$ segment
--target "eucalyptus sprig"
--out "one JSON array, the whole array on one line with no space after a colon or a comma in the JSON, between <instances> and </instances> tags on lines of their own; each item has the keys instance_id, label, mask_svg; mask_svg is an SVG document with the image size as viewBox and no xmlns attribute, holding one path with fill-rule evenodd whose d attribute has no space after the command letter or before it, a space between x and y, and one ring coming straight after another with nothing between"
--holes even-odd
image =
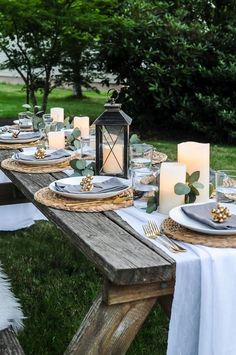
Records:
<instances>
[{"instance_id":1,"label":"eucalyptus sprig","mask_svg":"<svg viewBox=\"0 0 236 355\"><path fill-rule=\"evenodd\" d=\"M140 144L141 142L141 140L137 134L132 134L130 138L130 144Z\"/></svg>"},{"instance_id":2,"label":"eucalyptus sprig","mask_svg":"<svg viewBox=\"0 0 236 355\"><path fill-rule=\"evenodd\" d=\"M200 176L200 171L196 171L191 174L186 173L186 183L179 183L175 184L174 188L175 194L180 195L185 195L185 203L191 203L195 202L197 196L199 196L199 189L203 189L204 185L198 181Z\"/></svg>"},{"instance_id":3,"label":"eucalyptus sprig","mask_svg":"<svg viewBox=\"0 0 236 355\"><path fill-rule=\"evenodd\" d=\"M71 134L67 137L68 145L68 149L75 151L81 147L80 140L78 139L81 135L81 132L79 128L74 128Z\"/></svg>"},{"instance_id":4,"label":"eucalyptus sprig","mask_svg":"<svg viewBox=\"0 0 236 355\"><path fill-rule=\"evenodd\" d=\"M151 212L156 211L159 205L159 191L155 191L155 192L154 196L150 197L149 198L147 202L147 206L146 211L148 213L153 213Z\"/></svg>"},{"instance_id":5,"label":"eucalyptus sprig","mask_svg":"<svg viewBox=\"0 0 236 355\"><path fill-rule=\"evenodd\" d=\"M92 162L87 165L87 164L86 160L80 159L74 159L70 161L70 165L74 170L74 172L72 176L89 176L87 175L93 176L95 173L95 162Z\"/></svg>"},{"instance_id":6,"label":"eucalyptus sprig","mask_svg":"<svg viewBox=\"0 0 236 355\"><path fill-rule=\"evenodd\" d=\"M33 112L31 111L32 109L31 105L27 104L23 104L22 106L25 110L26 108L25 117L32 120L33 129L34 131L38 131L40 127L41 128L44 127L43 115L44 111L40 110L41 107L36 105L36 106L33 107Z\"/></svg>"}]
</instances>

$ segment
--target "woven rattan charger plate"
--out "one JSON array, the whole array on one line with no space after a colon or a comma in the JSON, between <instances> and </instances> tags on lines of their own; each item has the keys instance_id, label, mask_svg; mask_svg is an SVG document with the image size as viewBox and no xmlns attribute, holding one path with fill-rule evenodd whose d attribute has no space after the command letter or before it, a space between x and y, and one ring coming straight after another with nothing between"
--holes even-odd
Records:
<instances>
[{"instance_id":1,"label":"woven rattan charger plate","mask_svg":"<svg viewBox=\"0 0 236 355\"><path fill-rule=\"evenodd\" d=\"M36 146L42 142L38 140L33 142L27 143L0 143L0 150L12 150L10 149L15 150L21 148L32 147Z\"/></svg>"},{"instance_id":2,"label":"woven rattan charger plate","mask_svg":"<svg viewBox=\"0 0 236 355\"><path fill-rule=\"evenodd\" d=\"M217 235L211 235L199 233L188 229L180 225L174 221L170 218L168 218L163 221L162 226L164 233L168 236L174 239L192 244L198 244L206 246L215 247L228 248L232 247L236 247L236 235L221 235L223 236Z\"/></svg>"},{"instance_id":3,"label":"woven rattan charger plate","mask_svg":"<svg viewBox=\"0 0 236 355\"><path fill-rule=\"evenodd\" d=\"M168 156L164 153L160 152L156 150L153 151L152 161L154 165L157 164L159 164L167 160Z\"/></svg>"},{"instance_id":4,"label":"woven rattan charger plate","mask_svg":"<svg viewBox=\"0 0 236 355\"><path fill-rule=\"evenodd\" d=\"M40 203L46 206L62 210L77 212L99 212L119 209L120 208L128 207L133 205L133 193L131 188L127 189L118 195L111 198L91 200L80 200L68 198L57 194L52 191L47 187L45 187L36 192L34 196L35 200Z\"/></svg>"},{"instance_id":5,"label":"woven rattan charger plate","mask_svg":"<svg viewBox=\"0 0 236 355\"><path fill-rule=\"evenodd\" d=\"M50 165L34 165L36 166L22 164L10 158L6 159L1 162L1 165L4 169L23 173L48 173L59 172L66 169L70 167L69 164L70 159L69 159L64 162L56 164Z\"/></svg>"}]
</instances>

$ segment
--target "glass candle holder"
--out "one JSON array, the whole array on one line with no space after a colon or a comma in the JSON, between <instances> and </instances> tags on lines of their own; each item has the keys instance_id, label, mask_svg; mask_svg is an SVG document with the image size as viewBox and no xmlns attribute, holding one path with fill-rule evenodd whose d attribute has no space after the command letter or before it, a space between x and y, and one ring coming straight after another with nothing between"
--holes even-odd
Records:
<instances>
[{"instance_id":1,"label":"glass candle holder","mask_svg":"<svg viewBox=\"0 0 236 355\"><path fill-rule=\"evenodd\" d=\"M132 181L132 185L134 196L134 205L136 208L145 209L147 208L147 203L149 198L155 196L155 194L158 190L159 189L158 185L159 179L159 170L155 169L156 170L146 168L142 168L140 169L136 169L132 170L131 177Z\"/></svg>"}]
</instances>

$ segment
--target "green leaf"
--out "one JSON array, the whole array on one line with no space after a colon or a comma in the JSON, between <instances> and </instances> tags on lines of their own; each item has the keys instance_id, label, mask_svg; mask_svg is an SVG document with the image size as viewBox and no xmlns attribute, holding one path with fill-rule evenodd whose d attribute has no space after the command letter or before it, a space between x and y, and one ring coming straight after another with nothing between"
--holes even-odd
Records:
<instances>
[{"instance_id":1,"label":"green leaf","mask_svg":"<svg viewBox=\"0 0 236 355\"><path fill-rule=\"evenodd\" d=\"M188 203L194 203L196 199L196 195L192 193L189 193L188 197L189 197Z\"/></svg>"},{"instance_id":2,"label":"green leaf","mask_svg":"<svg viewBox=\"0 0 236 355\"><path fill-rule=\"evenodd\" d=\"M186 182L189 183L190 176L188 172L186 172Z\"/></svg>"},{"instance_id":3,"label":"green leaf","mask_svg":"<svg viewBox=\"0 0 236 355\"><path fill-rule=\"evenodd\" d=\"M200 171L194 171L189 177L189 183L192 184L194 182L198 181L200 176Z\"/></svg>"},{"instance_id":4,"label":"green leaf","mask_svg":"<svg viewBox=\"0 0 236 355\"><path fill-rule=\"evenodd\" d=\"M175 183L174 190L175 194L180 195L185 195L189 193L190 191L190 189L188 185L183 183L177 183L176 185Z\"/></svg>"},{"instance_id":5,"label":"green leaf","mask_svg":"<svg viewBox=\"0 0 236 355\"><path fill-rule=\"evenodd\" d=\"M26 110L31 109L31 105L27 104L23 104L22 107L28 109Z\"/></svg>"},{"instance_id":6,"label":"green leaf","mask_svg":"<svg viewBox=\"0 0 236 355\"><path fill-rule=\"evenodd\" d=\"M72 136L75 138L77 138L81 136L81 132L79 128L75 128L72 133Z\"/></svg>"},{"instance_id":7,"label":"green leaf","mask_svg":"<svg viewBox=\"0 0 236 355\"><path fill-rule=\"evenodd\" d=\"M155 196L153 196L149 198L147 202L147 206L146 211L147 213L151 213L156 210L157 210L158 205L157 200Z\"/></svg>"},{"instance_id":8,"label":"green leaf","mask_svg":"<svg viewBox=\"0 0 236 355\"><path fill-rule=\"evenodd\" d=\"M77 169L76 168L77 159L73 159L71 160L70 161L70 165L73 169Z\"/></svg>"},{"instance_id":9,"label":"green leaf","mask_svg":"<svg viewBox=\"0 0 236 355\"><path fill-rule=\"evenodd\" d=\"M190 185L191 193L195 195L195 196L199 196L199 192L198 189L197 189L192 185Z\"/></svg>"},{"instance_id":10,"label":"green leaf","mask_svg":"<svg viewBox=\"0 0 236 355\"><path fill-rule=\"evenodd\" d=\"M59 131L63 128L64 128L64 123L62 122L56 122L56 130Z\"/></svg>"},{"instance_id":11,"label":"green leaf","mask_svg":"<svg viewBox=\"0 0 236 355\"><path fill-rule=\"evenodd\" d=\"M79 140L75 139L73 143L75 148L78 149L81 147L81 144Z\"/></svg>"},{"instance_id":12,"label":"green leaf","mask_svg":"<svg viewBox=\"0 0 236 355\"><path fill-rule=\"evenodd\" d=\"M196 181L197 182L193 182L192 185L194 187L197 189L203 189L204 188L204 184L201 183Z\"/></svg>"},{"instance_id":13,"label":"green leaf","mask_svg":"<svg viewBox=\"0 0 236 355\"><path fill-rule=\"evenodd\" d=\"M89 176L87 175L93 176L94 175L94 171L90 169L87 169L87 168L83 170L82 173L83 176Z\"/></svg>"},{"instance_id":14,"label":"green leaf","mask_svg":"<svg viewBox=\"0 0 236 355\"><path fill-rule=\"evenodd\" d=\"M130 138L130 144L137 144L141 143L141 141L138 135L136 134L132 134Z\"/></svg>"},{"instance_id":15,"label":"green leaf","mask_svg":"<svg viewBox=\"0 0 236 355\"><path fill-rule=\"evenodd\" d=\"M80 170L84 170L86 167L86 161L85 160L77 159L76 165L76 169Z\"/></svg>"},{"instance_id":16,"label":"green leaf","mask_svg":"<svg viewBox=\"0 0 236 355\"><path fill-rule=\"evenodd\" d=\"M95 173L96 167L96 163L95 162L91 162L91 163L87 165L87 168L94 171Z\"/></svg>"}]
</instances>

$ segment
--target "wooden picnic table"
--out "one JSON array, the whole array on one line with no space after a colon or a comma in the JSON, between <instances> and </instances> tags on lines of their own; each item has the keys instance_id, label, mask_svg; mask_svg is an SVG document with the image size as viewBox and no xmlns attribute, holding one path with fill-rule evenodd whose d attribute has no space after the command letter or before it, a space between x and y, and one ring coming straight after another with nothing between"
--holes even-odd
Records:
<instances>
[{"instance_id":1,"label":"wooden picnic table","mask_svg":"<svg viewBox=\"0 0 236 355\"><path fill-rule=\"evenodd\" d=\"M148 240L145 239L136 232L113 211L96 213L82 213L65 211L47 207L34 201L34 193L43 187L47 186L56 179L65 177L65 173L52 173L34 174L14 172L2 169L12 182L28 199L34 203L47 218L61 228L65 235L88 259L92 261L102 274L104 282L102 291L93 304L64 354L89 354L93 355L98 354L125 354L132 341L157 300L165 302L165 300L169 301L173 293L175 278L175 261ZM14 151L11 150L0 150L0 161L10 157Z\"/></svg>"}]
</instances>

